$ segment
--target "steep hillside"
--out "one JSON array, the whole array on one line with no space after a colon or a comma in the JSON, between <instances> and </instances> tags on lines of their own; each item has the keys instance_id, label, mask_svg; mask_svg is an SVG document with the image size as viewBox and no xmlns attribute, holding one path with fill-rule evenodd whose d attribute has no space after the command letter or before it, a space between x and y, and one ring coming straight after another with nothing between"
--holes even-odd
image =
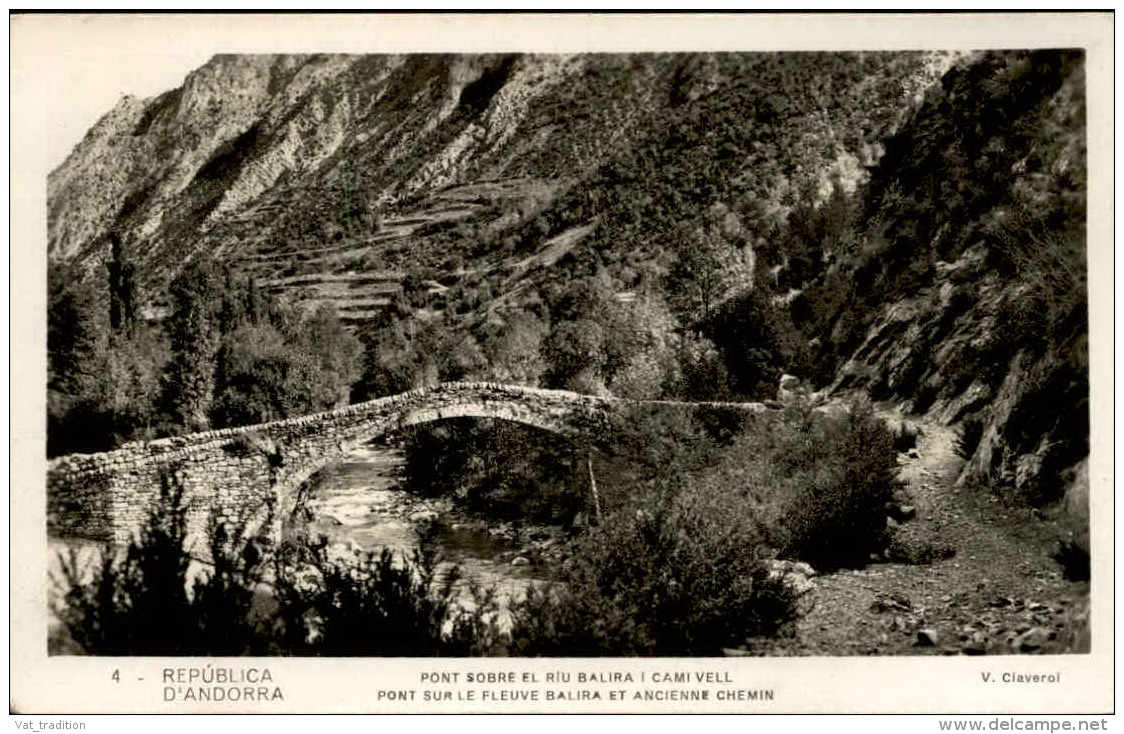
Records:
<instances>
[{"instance_id":1,"label":"steep hillside","mask_svg":"<svg viewBox=\"0 0 1124 734\"><path fill-rule=\"evenodd\" d=\"M1012 486L1025 499L1038 504L1058 499L1088 453L1088 331L1086 295L1084 77L1080 51L987 54L975 63L951 70L902 129L886 141L886 153L874 171L848 242L808 293L820 314L808 328L821 339L819 357L836 388L863 387L877 398L901 401L910 410L964 426L960 450L968 461L962 480Z\"/></svg>"}]
</instances>

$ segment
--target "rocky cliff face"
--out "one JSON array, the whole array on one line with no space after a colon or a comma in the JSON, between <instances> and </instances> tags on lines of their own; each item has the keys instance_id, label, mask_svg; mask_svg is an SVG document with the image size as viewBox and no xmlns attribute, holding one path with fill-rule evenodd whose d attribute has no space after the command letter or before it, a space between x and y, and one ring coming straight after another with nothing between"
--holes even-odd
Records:
<instances>
[{"instance_id":1,"label":"rocky cliff face","mask_svg":"<svg viewBox=\"0 0 1124 734\"><path fill-rule=\"evenodd\" d=\"M215 231L226 223L250 220L260 229L269 229L273 216L254 217L272 204L349 207L379 204L473 178L464 174L471 165L477 178L502 177L527 148L537 148L545 131L532 131L512 142L532 100L547 95L566 77L578 74L585 61L562 58L387 56L219 56L189 76L183 87L148 101L126 98L100 121L62 166L49 177L51 257L70 260L96 254L108 229L122 230L138 241L138 252L155 259L159 251L189 238L222 239ZM621 119L605 136L628 124ZM581 168L565 161L562 170ZM575 147L593 142L577 138Z\"/></svg>"},{"instance_id":2,"label":"rocky cliff face","mask_svg":"<svg viewBox=\"0 0 1124 734\"><path fill-rule=\"evenodd\" d=\"M832 120L815 104L827 102L812 60L764 55L334 56L219 56L190 75L182 87L150 100L122 99L49 178L49 251L52 259L95 263L104 259L110 229L125 235L153 274L173 272L192 254L218 252L247 269L258 268L262 254L288 253L289 266L301 259L294 253L332 243L353 245L351 256L369 254L380 224L399 225L409 245L419 244L411 220L456 221L503 200L525 201L524 210L542 210L564 188L640 145L665 147L676 132L665 125L699 125L689 114L727 95L734 101L761 65L808 99L781 97L784 90L756 89L752 100L769 118L783 117L792 134L784 165L768 177L745 182L765 193L776 183L775 206L785 191L824 184L830 171L856 170L856 162L876 160L877 138L903 116L912 98L936 74L922 55L844 58L825 78L867 106L855 120ZM712 155L742 158L746 168L769 140L756 140L756 149L711 139ZM454 185L478 185L450 207L432 197ZM302 274L341 269L339 259L300 269ZM487 190L480 183L506 180L517 182L517 190ZM801 154L799 144L824 135L832 142ZM898 87L874 91L892 76Z\"/></svg>"}]
</instances>

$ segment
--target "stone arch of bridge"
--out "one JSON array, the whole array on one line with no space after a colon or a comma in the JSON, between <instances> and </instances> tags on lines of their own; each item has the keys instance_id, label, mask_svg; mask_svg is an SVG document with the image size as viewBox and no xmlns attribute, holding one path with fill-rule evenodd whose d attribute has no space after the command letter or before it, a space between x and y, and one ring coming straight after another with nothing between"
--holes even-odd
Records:
<instances>
[{"instance_id":1,"label":"stone arch of bridge","mask_svg":"<svg viewBox=\"0 0 1124 734\"><path fill-rule=\"evenodd\" d=\"M484 405L473 403L458 404L439 408L422 408L406 411L400 417L397 430L454 419L468 418L501 420L535 428L568 437L576 437L579 433L576 427L563 417L556 415L546 415L540 412L526 410L521 404L513 403L495 403Z\"/></svg>"},{"instance_id":2,"label":"stone arch of bridge","mask_svg":"<svg viewBox=\"0 0 1124 734\"><path fill-rule=\"evenodd\" d=\"M332 450L318 452L306 458L304 466L287 484L289 490L282 489L282 506L289 513L296 514L306 500L302 490L307 488L305 481L364 445L378 439L393 435L411 427L434 424L449 420L468 418L497 420L530 427L578 441L592 426L599 425L604 416L604 409L578 410L563 402L532 405L516 400L503 400L491 399L486 401L452 401L435 406L422 405L404 408L391 415L383 415L373 419L357 421L336 443Z\"/></svg>"},{"instance_id":3,"label":"stone arch of bridge","mask_svg":"<svg viewBox=\"0 0 1124 734\"><path fill-rule=\"evenodd\" d=\"M468 401L431 407L425 406L408 408L389 418L361 422L350 433L347 439L341 442L341 448L350 450L374 440L395 434L408 428L451 420L467 418L499 420L531 427L565 437L577 439L585 432L565 407L556 407L550 410L532 409L516 401L491 401L484 403ZM329 464L335 458L327 455L323 464Z\"/></svg>"}]
</instances>

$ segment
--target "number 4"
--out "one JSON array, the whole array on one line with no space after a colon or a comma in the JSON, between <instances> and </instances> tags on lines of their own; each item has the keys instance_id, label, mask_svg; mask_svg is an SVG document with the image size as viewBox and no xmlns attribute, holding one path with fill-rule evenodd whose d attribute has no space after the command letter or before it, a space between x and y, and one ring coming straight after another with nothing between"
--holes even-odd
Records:
<instances>
[{"instance_id":1,"label":"number 4","mask_svg":"<svg viewBox=\"0 0 1124 734\"><path fill-rule=\"evenodd\" d=\"M111 679L115 682L120 682L120 674L119 669L115 669L111 675Z\"/></svg>"}]
</instances>

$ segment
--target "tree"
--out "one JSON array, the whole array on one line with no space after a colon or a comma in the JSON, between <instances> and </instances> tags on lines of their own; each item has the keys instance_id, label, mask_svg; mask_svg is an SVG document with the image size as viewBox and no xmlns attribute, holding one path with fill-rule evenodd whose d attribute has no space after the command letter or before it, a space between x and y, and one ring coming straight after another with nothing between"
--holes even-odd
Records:
<instances>
[{"instance_id":1,"label":"tree","mask_svg":"<svg viewBox=\"0 0 1124 734\"><path fill-rule=\"evenodd\" d=\"M220 343L219 314L221 303L222 281L216 265L208 261L196 260L189 264L172 282L169 293L172 307L167 326L173 356L165 373L163 402L164 410L175 426L189 432L208 429L210 422L209 415L214 397L217 354Z\"/></svg>"},{"instance_id":2,"label":"tree","mask_svg":"<svg viewBox=\"0 0 1124 734\"><path fill-rule=\"evenodd\" d=\"M737 267L742 259L737 248L728 243L720 230L712 226L700 226L681 235L676 262L669 273L671 290L677 295L681 310L690 316L690 321L708 321L716 303L726 292L741 268ZM748 286L749 271L744 275Z\"/></svg>"},{"instance_id":3,"label":"tree","mask_svg":"<svg viewBox=\"0 0 1124 734\"><path fill-rule=\"evenodd\" d=\"M161 378L169 359L166 342L156 333L138 324L129 332L116 338L106 356L100 382L100 387L106 408L111 418L114 444L132 440L153 438L158 422L158 407L162 389Z\"/></svg>"},{"instance_id":4,"label":"tree","mask_svg":"<svg viewBox=\"0 0 1124 734\"><path fill-rule=\"evenodd\" d=\"M491 377L497 381L537 386L541 380L545 367L540 351L543 340L547 332L546 326L533 314L517 312L507 316L504 323L484 336L482 342L490 367Z\"/></svg>"},{"instance_id":5,"label":"tree","mask_svg":"<svg viewBox=\"0 0 1124 734\"><path fill-rule=\"evenodd\" d=\"M269 322L242 324L225 338L216 358L215 387L215 398L210 411L210 418L216 426L223 427L261 423L282 417L286 412L285 397L290 355L281 332Z\"/></svg>"},{"instance_id":6,"label":"tree","mask_svg":"<svg viewBox=\"0 0 1124 734\"><path fill-rule=\"evenodd\" d=\"M354 390L359 400L366 400L401 393L414 387L415 369L415 357L411 340L407 338L402 321L388 316L380 326L362 332L360 336L364 349L363 373Z\"/></svg>"},{"instance_id":7,"label":"tree","mask_svg":"<svg viewBox=\"0 0 1124 734\"><path fill-rule=\"evenodd\" d=\"M48 387L53 390L73 395L81 393L96 377L95 358L105 348L100 343L104 329L103 323L99 323L98 295L90 281L74 268L60 263L50 263L48 270Z\"/></svg>"},{"instance_id":8,"label":"tree","mask_svg":"<svg viewBox=\"0 0 1124 734\"><path fill-rule=\"evenodd\" d=\"M345 329L332 304L324 304L301 319L298 332L290 335L290 340L297 348L297 352L303 355L309 367L310 392L311 398L309 408L313 410L325 409L348 402L352 385L356 383L362 374L363 354L363 345L358 339Z\"/></svg>"},{"instance_id":9,"label":"tree","mask_svg":"<svg viewBox=\"0 0 1124 734\"><path fill-rule=\"evenodd\" d=\"M601 325L590 319L580 319L576 321L564 321L556 324L542 345L542 351L547 367L544 377L546 386L552 388L567 389L596 394L605 391L601 370L605 363L604 336Z\"/></svg>"},{"instance_id":10,"label":"tree","mask_svg":"<svg viewBox=\"0 0 1124 734\"><path fill-rule=\"evenodd\" d=\"M111 250L111 258L108 264L109 284L110 329L114 336L131 332L135 326L138 313L138 289L136 281L136 268L118 233L112 231L109 235Z\"/></svg>"},{"instance_id":11,"label":"tree","mask_svg":"<svg viewBox=\"0 0 1124 734\"><path fill-rule=\"evenodd\" d=\"M362 344L342 327L332 307L326 306L303 318L292 314L282 318L280 326L268 320L243 321L231 332L224 335L216 360L215 397L211 412L212 421L219 426L243 425L268 421L328 409L347 402L352 386L359 377L362 360Z\"/></svg>"},{"instance_id":12,"label":"tree","mask_svg":"<svg viewBox=\"0 0 1124 734\"><path fill-rule=\"evenodd\" d=\"M48 270L48 320L47 449L50 456L80 451L98 451L110 448L111 420L105 408L104 391L104 370L107 354L104 302L100 300L93 284L76 269L67 265L52 263Z\"/></svg>"},{"instance_id":13,"label":"tree","mask_svg":"<svg viewBox=\"0 0 1124 734\"><path fill-rule=\"evenodd\" d=\"M679 338L676 333L677 323L662 300L653 294L643 294L628 303L615 301L603 313L601 319L605 336L605 378L613 395L637 399L651 399L661 397L667 388L677 381L676 344Z\"/></svg>"},{"instance_id":14,"label":"tree","mask_svg":"<svg viewBox=\"0 0 1124 734\"><path fill-rule=\"evenodd\" d=\"M686 336L678 344L679 381L675 388L675 394L682 399L698 401L703 400L725 400L729 398L729 376L721 354L710 340L700 336Z\"/></svg>"},{"instance_id":15,"label":"tree","mask_svg":"<svg viewBox=\"0 0 1124 734\"><path fill-rule=\"evenodd\" d=\"M116 237L108 281L109 309L92 280L70 267L54 264L49 271L48 343L49 363L48 392L48 454L108 450L127 440L151 437L160 395L160 376L168 359L166 345L158 332L146 328L138 313L133 268Z\"/></svg>"},{"instance_id":16,"label":"tree","mask_svg":"<svg viewBox=\"0 0 1124 734\"><path fill-rule=\"evenodd\" d=\"M801 372L804 365L806 348L786 313L772 303L768 295L757 289L725 302L705 325L705 334L720 350L730 378L730 387L734 392L743 396L760 398L772 396L778 379L783 372Z\"/></svg>"}]
</instances>

